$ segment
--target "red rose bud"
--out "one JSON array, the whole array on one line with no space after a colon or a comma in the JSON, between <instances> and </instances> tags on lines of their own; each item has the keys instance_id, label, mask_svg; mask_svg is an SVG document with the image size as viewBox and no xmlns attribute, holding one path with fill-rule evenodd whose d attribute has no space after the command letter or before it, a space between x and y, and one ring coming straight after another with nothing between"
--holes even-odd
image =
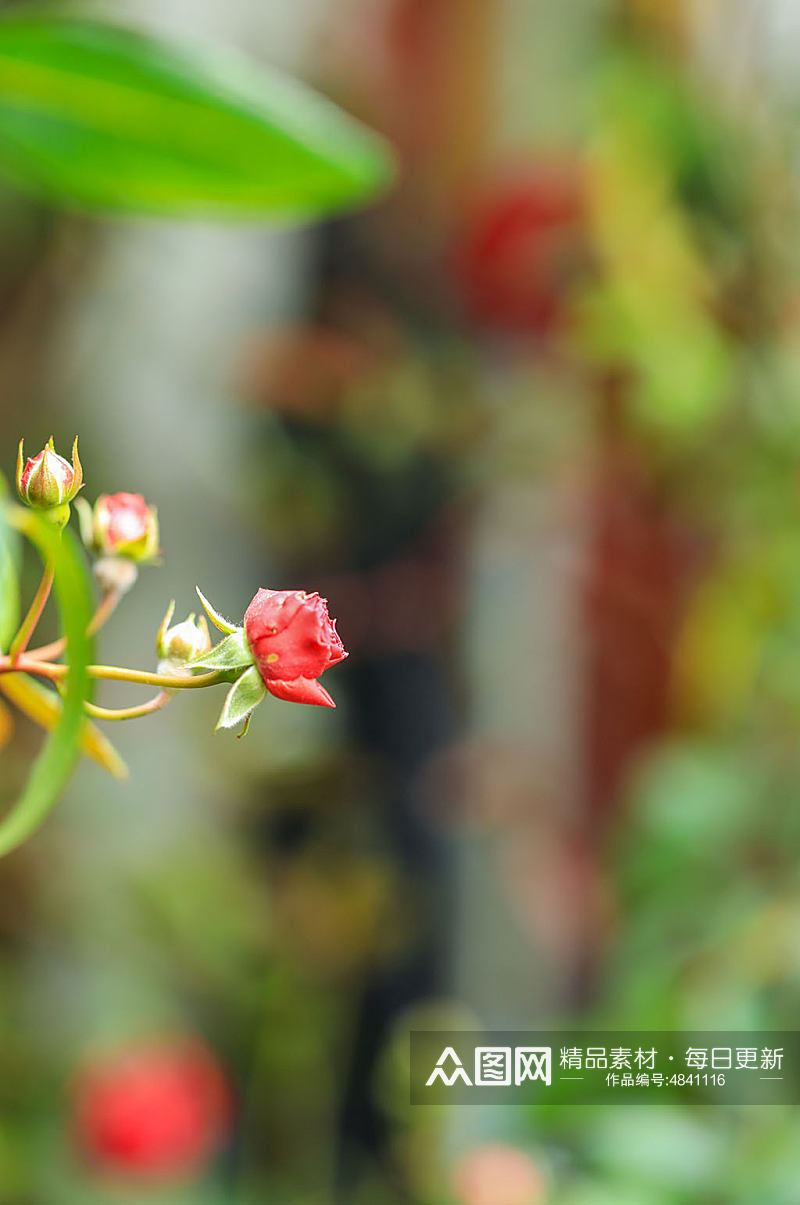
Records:
<instances>
[{"instance_id":1,"label":"red rose bud","mask_svg":"<svg viewBox=\"0 0 800 1205\"><path fill-rule=\"evenodd\" d=\"M74 1125L76 1141L98 1166L107 1171L140 1179L175 1180L199 1172L221 1146L231 1126L232 1096L226 1079L214 1056L200 1044L191 1040L132 1048L112 1056L95 1060L80 1073L74 1089Z\"/></svg>"},{"instance_id":2,"label":"red rose bud","mask_svg":"<svg viewBox=\"0 0 800 1205\"><path fill-rule=\"evenodd\" d=\"M334 701L317 680L321 673L347 656L327 609L326 601L316 593L308 594L302 591L278 591L261 588L245 612L244 624L247 641L266 689L276 697L284 700L333 707Z\"/></svg>"},{"instance_id":3,"label":"red rose bud","mask_svg":"<svg viewBox=\"0 0 800 1205\"><path fill-rule=\"evenodd\" d=\"M77 448L77 436L73 444L72 464L55 452L52 436L46 445L35 457L24 460L23 440L19 445L16 474L16 485L21 500L31 507L47 511L60 511L59 520L65 523L69 516L68 504L77 494L83 483L82 469Z\"/></svg>"},{"instance_id":4,"label":"red rose bud","mask_svg":"<svg viewBox=\"0 0 800 1205\"><path fill-rule=\"evenodd\" d=\"M96 551L102 556L121 556L138 563L152 560L158 554L159 534L157 515L155 508L149 507L140 494L119 493L114 495L101 495L95 505L92 520L91 538Z\"/></svg>"}]
</instances>

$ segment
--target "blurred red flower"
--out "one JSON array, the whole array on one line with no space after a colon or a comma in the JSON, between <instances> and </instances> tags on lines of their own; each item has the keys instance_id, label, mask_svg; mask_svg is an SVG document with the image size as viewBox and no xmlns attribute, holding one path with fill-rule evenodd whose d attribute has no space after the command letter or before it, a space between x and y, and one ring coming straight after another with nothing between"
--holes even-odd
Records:
<instances>
[{"instance_id":1,"label":"blurred red flower","mask_svg":"<svg viewBox=\"0 0 800 1205\"><path fill-rule=\"evenodd\" d=\"M224 1074L214 1056L197 1041L179 1040L129 1048L112 1055L96 1058L80 1072L74 1087L74 1123L77 1142L98 1166L120 1174L153 1179L178 1179L199 1171L220 1147L231 1125L232 1095Z\"/></svg>"},{"instance_id":2,"label":"blurred red flower","mask_svg":"<svg viewBox=\"0 0 800 1205\"><path fill-rule=\"evenodd\" d=\"M159 536L156 510L149 506L141 495L121 492L113 495L101 495L95 505L93 517L93 536L96 549L102 554L124 556L136 561L150 560L157 554Z\"/></svg>"},{"instance_id":3,"label":"blurred red flower","mask_svg":"<svg viewBox=\"0 0 800 1205\"><path fill-rule=\"evenodd\" d=\"M316 593L308 594L303 591L278 591L261 588L245 612L244 622L247 639L262 678L269 692L283 700L334 707L332 698L316 679L326 669L348 656L328 612L326 601Z\"/></svg>"},{"instance_id":4,"label":"blurred red flower","mask_svg":"<svg viewBox=\"0 0 800 1205\"><path fill-rule=\"evenodd\" d=\"M504 171L473 198L452 254L453 275L470 320L481 327L517 333L545 335L553 331L564 317L566 294L587 257L583 224L583 185L579 168L570 161L551 160Z\"/></svg>"}]
</instances>

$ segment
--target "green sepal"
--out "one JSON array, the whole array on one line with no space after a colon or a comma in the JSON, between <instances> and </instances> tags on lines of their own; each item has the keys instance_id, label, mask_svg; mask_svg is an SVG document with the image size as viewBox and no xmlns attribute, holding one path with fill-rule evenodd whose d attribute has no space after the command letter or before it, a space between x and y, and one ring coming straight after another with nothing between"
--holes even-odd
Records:
<instances>
[{"instance_id":1,"label":"green sepal","mask_svg":"<svg viewBox=\"0 0 800 1205\"><path fill-rule=\"evenodd\" d=\"M159 657L165 657L166 653L164 643L165 636L170 624L175 611L176 603L175 599L172 599L165 614L157 633L155 649Z\"/></svg>"},{"instance_id":2,"label":"green sepal","mask_svg":"<svg viewBox=\"0 0 800 1205\"><path fill-rule=\"evenodd\" d=\"M87 549L93 549L94 542L93 519L93 509L90 503L84 497L78 497L75 501L75 507L78 514L78 520L80 535L83 543Z\"/></svg>"},{"instance_id":3,"label":"green sepal","mask_svg":"<svg viewBox=\"0 0 800 1205\"><path fill-rule=\"evenodd\" d=\"M214 625L221 631L227 634L232 634L241 630L238 626L233 624L218 613L208 601L196 585L196 591L205 610Z\"/></svg>"},{"instance_id":4,"label":"green sepal","mask_svg":"<svg viewBox=\"0 0 800 1205\"><path fill-rule=\"evenodd\" d=\"M233 685L229 691L215 729L235 727L238 723L247 722L254 709L263 699L267 692L257 667L251 666Z\"/></svg>"},{"instance_id":5,"label":"green sepal","mask_svg":"<svg viewBox=\"0 0 800 1205\"><path fill-rule=\"evenodd\" d=\"M253 666L253 658L243 629L237 629L209 651L201 654L187 663L190 668L219 669L227 670Z\"/></svg>"}]
</instances>

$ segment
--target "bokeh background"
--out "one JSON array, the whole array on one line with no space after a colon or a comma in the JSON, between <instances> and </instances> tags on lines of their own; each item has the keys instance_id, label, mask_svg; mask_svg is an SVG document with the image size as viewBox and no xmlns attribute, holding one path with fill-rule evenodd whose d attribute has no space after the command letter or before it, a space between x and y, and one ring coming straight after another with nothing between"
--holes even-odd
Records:
<instances>
[{"instance_id":1,"label":"bokeh background","mask_svg":"<svg viewBox=\"0 0 800 1205\"><path fill-rule=\"evenodd\" d=\"M364 213L310 229L100 220L56 211L0 186L0 451L10 473L19 436L38 448L52 431L62 451L79 432L88 492L140 491L160 510L164 565L148 570L100 639L103 661L152 666L155 631L171 596L185 615L198 583L224 614L239 617L258 586L307 588L326 595L351 659L329 677L337 712L267 701L243 742L212 731L221 697L205 691L113 733L132 771L123 786L84 764L46 828L0 866L0 1201L5 1205L397 1205L796 1205L800 1200L800 1126L795 1109L761 1108L412 1109L408 1103L408 1029L420 1027L796 1028L800 971L800 331L798 157L800 14L792 0L277 0L134 0L92 8L180 38L233 44L304 77L390 138L402 165L393 193ZM197 1158L177 1176L103 1165L86 1134L86 1075L122 1050L147 1080L153 1046L182 1050L226 1082L219 1150L196 1136ZM171 1125L185 1104L156 1067L155 1084L114 1098L133 1129ZM10 801L40 734L3 713L0 795ZM102 691L109 705L140 697L133 687Z\"/></svg>"}]
</instances>

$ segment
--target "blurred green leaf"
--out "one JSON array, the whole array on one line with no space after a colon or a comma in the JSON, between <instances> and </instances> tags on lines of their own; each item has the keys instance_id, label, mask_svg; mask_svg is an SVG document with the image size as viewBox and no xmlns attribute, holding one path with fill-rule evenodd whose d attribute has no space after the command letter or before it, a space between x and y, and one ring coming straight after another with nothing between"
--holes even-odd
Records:
<instances>
[{"instance_id":1,"label":"blurred green leaf","mask_svg":"<svg viewBox=\"0 0 800 1205\"><path fill-rule=\"evenodd\" d=\"M675 1200L666 1189L662 1194L652 1183L645 1186L637 1186L603 1178L595 1182L581 1181L570 1181L563 1195L555 1196L553 1205L608 1205L612 1199L615 1205L670 1205Z\"/></svg>"},{"instance_id":2,"label":"blurred green leaf","mask_svg":"<svg viewBox=\"0 0 800 1205\"><path fill-rule=\"evenodd\" d=\"M58 694L42 685L27 674L0 674L0 691L24 714L48 731L55 729L60 721L63 707L61 699ZM81 734L80 747L83 754L105 769L115 778L122 780L128 778L128 769L118 752L105 735L91 721L85 720Z\"/></svg>"},{"instance_id":3,"label":"blurred green leaf","mask_svg":"<svg viewBox=\"0 0 800 1205\"><path fill-rule=\"evenodd\" d=\"M66 643L66 658L70 667L59 724L48 739L35 763L23 793L0 823L0 856L8 853L24 841L41 823L56 802L73 768L80 751L80 742L84 721L83 703L88 694L89 682L87 671L91 643L86 633L91 617L91 591L86 569L76 540L67 529L60 536L55 528L31 511L7 505L4 510L4 523L22 534L36 545L44 560L54 563L54 588Z\"/></svg>"},{"instance_id":4,"label":"blurred green leaf","mask_svg":"<svg viewBox=\"0 0 800 1205\"><path fill-rule=\"evenodd\" d=\"M642 836L678 847L684 859L719 857L722 846L727 847L747 831L762 803L765 788L759 768L734 750L716 747L699 741L676 741L653 751L640 770L633 788L639 841Z\"/></svg>"},{"instance_id":5,"label":"blurred green leaf","mask_svg":"<svg viewBox=\"0 0 800 1205\"><path fill-rule=\"evenodd\" d=\"M52 200L86 207L135 213L312 216L365 201L392 177L392 157L379 138L308 88L234 54L176 46L117 26L30 12L10 16L0 23L0 168L22 186Z\"/></svg>"},{"instance_id":6,"label":"blurred green leaf","mask_svg":"<svg viewBox=\"0 0 800 1205\"><path fill-rule=\"evenodd\" d=\"M602 124L623 122L636 144L654 154L674 178L679 196L697 218L705 214L738 231L746 222L751 201L749 167L754 151L745 122L729 120L723 106L718 106L672 58L620 46L600 61L594 96L596 120Z\"/></svg>"},{"instance_id":7,"label":"blurred green leaf","mask_svg":"<svg viewBox=\"0 0 800 1205\"><path fill-rule=\"evenodd\" d=\"M725 1159L726 1152L722 1137L710 1122L686 1112L652 1108L637 1110L612 1108L605 1111L594 1125L590 1138L597 1165L638 1177L645 1183L655 1180L666 1190L672 1188L686 1188L697 1194L697 1200L713 1184ZM680 1159L675 1158L676 1149L682 1153Z\"/></svg>"},{"instance_id":8,"label":"blurred green leaf","mask_svg":"<svg viewBox=\"0 0 800 1205\"><path fill-rule=\"evenodd\" d=\"M704 437L729 405L737 371L737 348L718 316L719 282L713 259L697 229L694 201L700 181L685 189L684 167L692 178L706 162L710 140L705 134L696 142L685 137L693 129L687 97L668 80L633 69L625 57L604 75L598 98L599 123L588 166L588 215L595 253L603 275L578 303L578 329L584 351L599 363L626 371L629 412L635 426L657 437L665 449L684 451L688 442Z\"/></svg>"},{"instance_id":9,"label":"blurred green leaf","mask_svg":"<svg viewBox=\"0 0 800 1205\"><path fill-rule=\"evenodd\" d=\"M19 535L2 520L2 512L0 509L0 651L6 650L18 626L20 619L19 577L18 575ZM0 498L5 491L4 483L0 479Z\"/></svg>"}]
</instances>

